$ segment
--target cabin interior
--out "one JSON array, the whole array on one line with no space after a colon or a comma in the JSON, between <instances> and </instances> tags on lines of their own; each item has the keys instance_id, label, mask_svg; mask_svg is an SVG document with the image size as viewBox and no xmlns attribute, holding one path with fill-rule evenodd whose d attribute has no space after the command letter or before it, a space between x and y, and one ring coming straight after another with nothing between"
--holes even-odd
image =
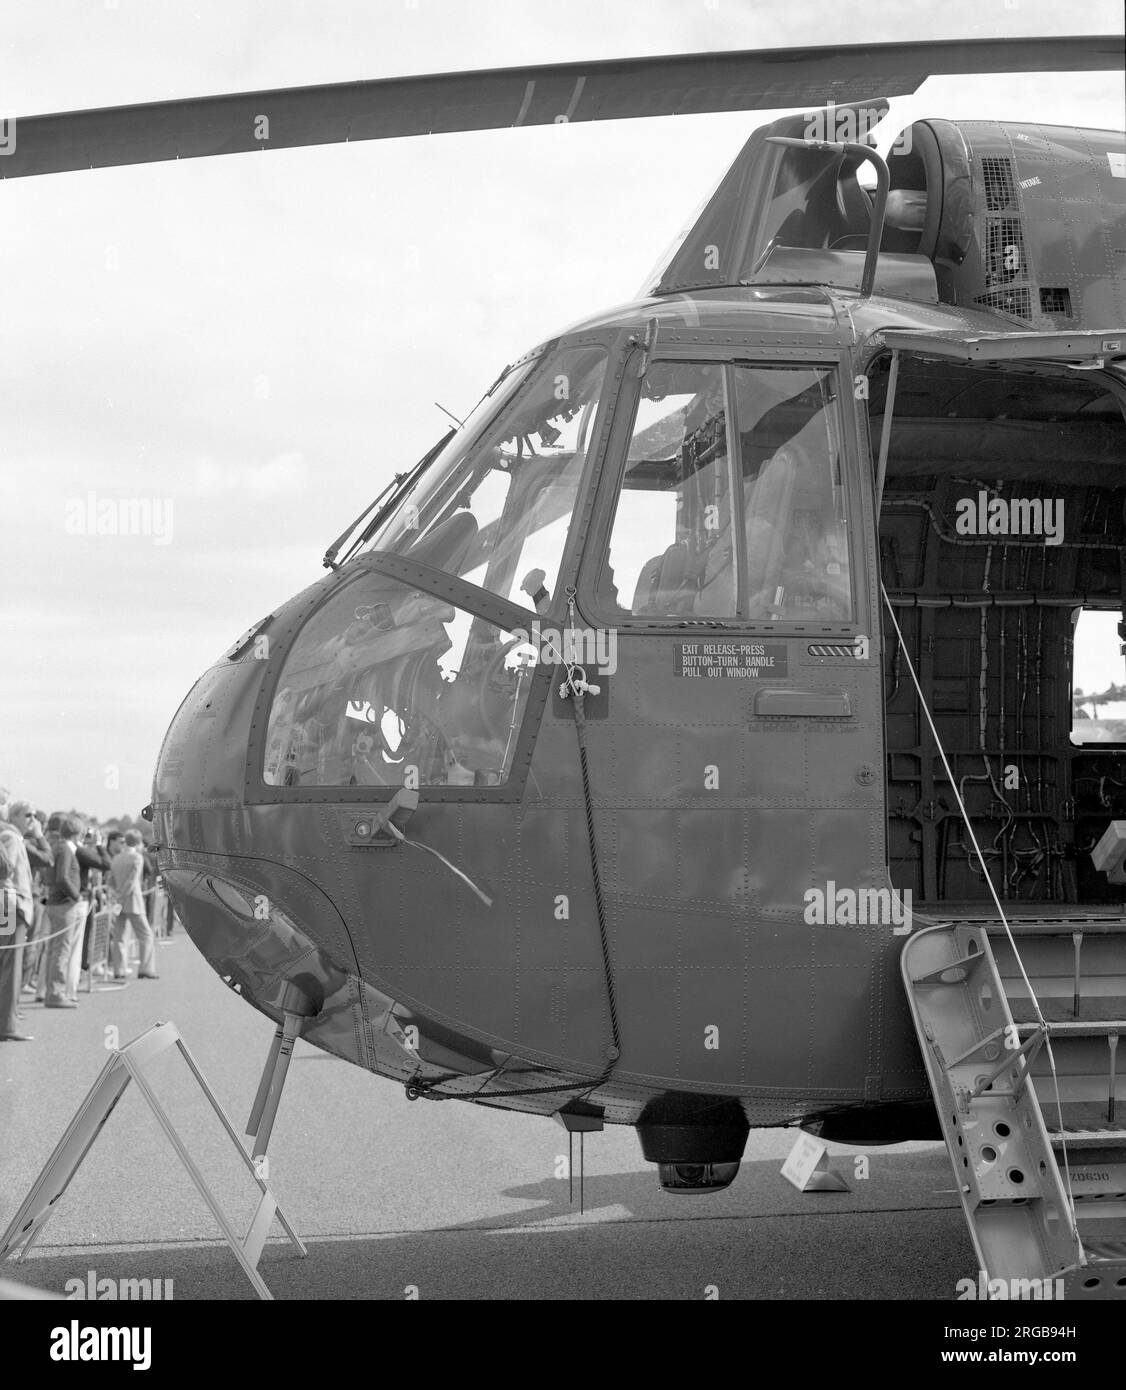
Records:
<instances>
[{"instance_id":1,"label":"cabin interior","mask_svg":"<svg viewBox=\"0 0 1126 1390\"><path fill-rule=\"evenodd\" d=\"M883 581L980 845L984 864L973 850L893 626L884 609L884 677L889 868L894 885L912 892L915 908L995 914L986 873L1008 911L1068 915L1068 903L1117 912L1126 892L1093 864L1091 853L1114 819L1126 820L1126 673L1122 657L1126 527L1126 427L1120 402L1105 380L1083 370L1029 364L977 367L901 355L879 532ZM875 363L870 378L870 420L874 455L879 447L891 363L888 356Z\"/></svg>"}]
</instances>

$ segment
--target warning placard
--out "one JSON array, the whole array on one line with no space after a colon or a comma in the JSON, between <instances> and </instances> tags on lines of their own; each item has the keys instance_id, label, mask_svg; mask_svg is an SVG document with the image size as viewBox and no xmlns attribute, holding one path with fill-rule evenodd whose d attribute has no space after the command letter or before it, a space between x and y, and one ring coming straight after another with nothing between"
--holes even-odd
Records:
<instances>
[{"instance_id":1,"label":"warning placard","mask_svg":"<svg viewBox=\"0 0 1126 1390\"><path fill-rule=\"evenodd\" d=\"M783 643L769 643L750 641L725 641L701 640L695 643L676 643L676 676L705 679L755 679L787 676L787 646Z\"/></svg>"}]
</instances>

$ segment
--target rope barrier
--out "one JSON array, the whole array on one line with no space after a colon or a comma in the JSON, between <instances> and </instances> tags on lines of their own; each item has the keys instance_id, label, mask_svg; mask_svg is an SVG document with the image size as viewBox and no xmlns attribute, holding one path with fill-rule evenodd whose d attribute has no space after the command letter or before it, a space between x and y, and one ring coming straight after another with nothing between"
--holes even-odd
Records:
<instances>
[{"instance_id":1,"label":"rope barrier","mask_svg":"<svg viewBox=\"0 0 1126 1390\"><path fill-rule=\"evenodd\" d=\"M0 946L0 949L13 950L35 945L76 930L76 927L68 927L44 936L37 934L22 942Z\"/></svg>"}]
</instances>

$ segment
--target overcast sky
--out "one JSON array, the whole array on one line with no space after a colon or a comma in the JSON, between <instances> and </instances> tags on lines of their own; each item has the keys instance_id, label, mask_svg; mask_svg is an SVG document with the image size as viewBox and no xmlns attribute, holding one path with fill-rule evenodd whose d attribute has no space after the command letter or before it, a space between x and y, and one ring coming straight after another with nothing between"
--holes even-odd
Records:
<instances>
[{"instance_id":1,"label":"overcast sky","mask_svg":"<svg viewBox=\"0 0 1126 1390\"><path fill-rule=\"evenodd\" d=\"M50 808L75 805L101 815L136 811L150 799L152 769L164 730L194 678L246 627L317 576L328 541L446 428L434 400L462 414L507 361L579 317L627 299L765 113L460 134L69 174L0 183L3 296L0 315L0 489L4 567L0 601L0 782ZM923 3L760 3L756 0L312 0L273 4L251 0L58 0L20 5L0 2L0 115L15 116L212 93L456 69L677 52L882 40L1113 31L1122 21L1121 0L1089 0L1074 9L1038 0ZM897 129L923 114L1122 127L1120 74L934 80L892 107ZM172 504L172 538L68 535L67 512L93 492L98 499L158 499Z\"/></svg>"}]
</instances>

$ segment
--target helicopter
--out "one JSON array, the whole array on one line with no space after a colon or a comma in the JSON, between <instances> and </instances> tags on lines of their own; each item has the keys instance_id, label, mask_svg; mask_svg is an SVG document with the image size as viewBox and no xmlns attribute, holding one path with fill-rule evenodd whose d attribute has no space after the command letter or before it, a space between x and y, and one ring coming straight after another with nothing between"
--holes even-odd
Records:
<instances>
[{"instance_id":1,"label":"helicopter","mask_svg":"<svg viewBox=\"0 0 1126 1390\"><path fill-rule=\"evenodd\" d=\"M326 549L324 574L245 631L192 686L167 730L148 808L163 878L185 929L223 981L278 1026L255 1110L274 1109L295 1037L403 1085L410 1100L452 1100L554 1116L571 1134L631 1124L665 1191L701 1196L733 1182L751 1128L790 1125L848 1144L946 1139L983 1270L1056 1273L1092 1296L1124 1296L1126 1173L1113 1042L1126 991L1126 748L1075 739L1071 665L1078 613L1123 612L1126 430L1126 145L1120 133L992 122L915 120L882 157L870 129L931 74L1117 69L1120 41L1078 37L809 48L501 69L218 97L19 119L0 177L350 140L715 110L809 109L758 129L634 302L581 322L504 367L470 415L401 475ZM1110 1175L1096 1220L1072 1188L1095 1156Z\"/></svg>"}]
</instances>

